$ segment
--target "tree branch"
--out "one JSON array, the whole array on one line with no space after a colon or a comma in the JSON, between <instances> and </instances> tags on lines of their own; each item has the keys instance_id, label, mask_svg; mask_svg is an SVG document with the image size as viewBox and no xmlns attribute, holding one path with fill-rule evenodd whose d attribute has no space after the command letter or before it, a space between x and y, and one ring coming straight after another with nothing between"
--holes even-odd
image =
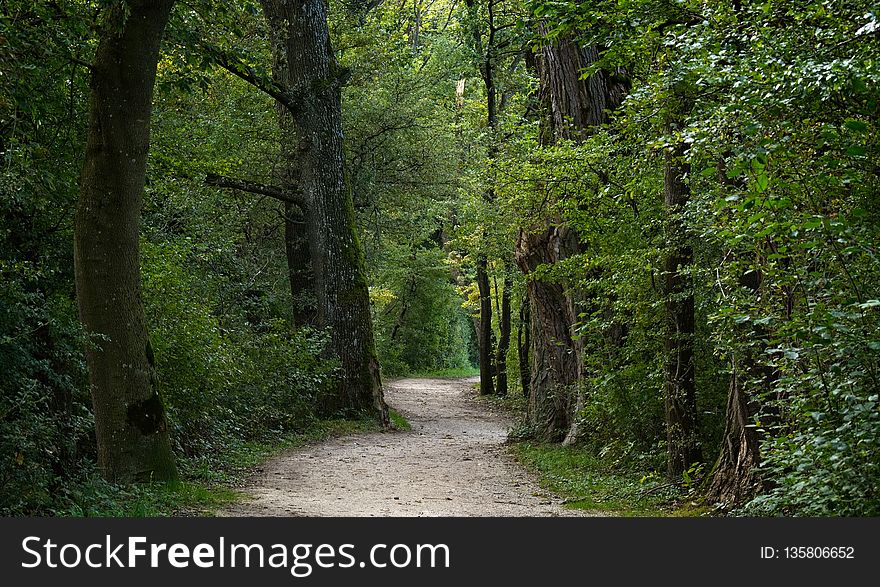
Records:
<instances>
[{"instance_id":1,"label":"tree branch","mask_svg":"<svg viewBox=\"0 0 880 587\"><path fill-rule=\"evenodd\" d=\"M264 79L258 76L254 70L240 62L235 62L229 59L229 56L221 52L216 52L213 56L217 65L228 72L273 98L287 109L292 114L296 114L301 108L301 100L294 95L286 91L278 84L273 81Z\"/></svg>"},{"instance_id":2,"label":"tree branch","mask_svg":"<svg viewBox=\"0 0 880 587\"><path fill-rule=\"evenodd\" d=\"M230 189L267 196L283 202L294 204L304 210L306 209L306 201L301 192L287 190L274 186L267 185L231 177L209 173L205 179L205 185L222 188Z\"/></svg>"}]
</instances>

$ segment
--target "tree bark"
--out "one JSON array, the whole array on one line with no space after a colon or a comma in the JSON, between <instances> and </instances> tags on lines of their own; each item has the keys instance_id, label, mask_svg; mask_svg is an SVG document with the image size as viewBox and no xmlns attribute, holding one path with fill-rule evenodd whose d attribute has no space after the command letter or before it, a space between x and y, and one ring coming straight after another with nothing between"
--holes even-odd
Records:
<instances>
[{"instance_id":1,"label":"tree bark","mask_svg":"<svg viewBox=\"0 0 880 587\"><path fill-rule=\"evenodd\" d=\"M527 280L527 293L529 302L531 353L528 411L529 422L538 440L556 442L564 438L571 423L571 416L569 408L571 390L579 378L578 362L573 338L574 310L562 284L528 277L540 266L561 261L566 247L558 244L570 242L570 235L567 228L556 225L534 233L520 232L516 246L516 262Z\"/></svg>"},{"instance_id":2,"label":"tree bark","mask_svg":"<svg viewBox=\"0 0 880 587\"><path fill-rule=\"evenodd\" d=\"M150 138L150 117L160 43L174 0L130 0L125 7L117 5L109 9L107 27L102 34L93 63L88 134L75 222L74 253L77 299L81 322L94 343L86 352L96 428L99 468L110 482L157 481L174 480L177 475L148 335L142 299L139 254L139 226Z\"/></svg>"},{"instance_id":3,"label":"tree bark","mask_svg":"<svg viewBox=\"0 0 880 587\"><path fill-rule=\"evenodd\" d=\"M492 375L492 325L491 321L492 311L491 294L487 268L487 258L482 254L477 261L476 279L480 298L480 309L479 320L477 321L478 331L480 374L480 395L494 395L494 387Z\"/></svg>"},{"instance_id":4,"label":"tree bark","mask_svg":"<svg viewBox=\"0 0 880 587\"><path fill-rule=\"evenodd\" d=\"M505 263L504 270L503 289L499 319L499 338L496 356L496 394L506 396L508 392L507 355L510 347L511 333L511 299L512 279L509 264Z\"/></svg>"},{"instance_id":5,"label":"tree bark","mask_svg":"<svg viewBox=\"0 0 880 587\"><path fill-rule=\"evenodd\" d=\"M285 250L291 294L292 312L294 323L298 326L314 325L316 321L315 287L312 269L312 262L308 238L308 224L312 219L307 202L298 208L287 203L285 207ZM279 173L282 186L286 191L299 191L301 187L297 133L293 112L287 103L277 100L275 106L278 119L280 144L280 168ZM273 77L276 84L283 88L295 88L289 69L285 52L273 51ZM298 217L303 222L298 226L295 221Z\"/></svg>"},{"instance_id":6,"label":"tree bark","mask_svg":"<svg viewBox=\"0 0 880 587\"><path fill-rule=\"evenodd\" d=\"M339 388L334 396L326 399L325 407L329 412L348 414L371 413L384 425L388 425L388 410L384 400L377 355L375 349L368 288L357 230L351 192L344 176L341 88L344 73L338 65L330 43L326 3L322 0L263 0L262 5L271 29L273 55L284 62L288 80L282 80L294 95L301 97L301 102L291 114L295 133L297 160L297 181L306 199L308 216L307 227L316 301L316 324L328 329L331 337L329 353L341 362L341 374Z\"/></svg>"},{"instance_id":7,"label":"tree bark","mask_svg":"<svg viewBox=\"0 0 880 587\"><path fill-rule=\"evenodd\" d=\"M520 317L518 327L518 361L521 390L524 397L529 398L531 372L529 363L531 343L530 342L530 322L529 299L527 292L521 301L520 312Z\"/></svg>"},{"instance_id":8,"label":"tree bark","mask_svg":"<svg viewBox=\"0 0 880 587\"><path fill-rule=\"evenodd\" d=\"M693 360L695 321L693 287L688 273L693 262L693 252L687 236L682 214L690 198L690 189L684 180L691 168L685 160L685 144L679 143L665 152L664 203L666 210L666 252L664 289L666 318L665 339L665 413L667 429L667 474L672 479L676 479L693 464L703 460L698 436L695 377ZM673 119L668 125L671 132L679 122Z\"/></svg>"},{"instance_id":9,"label":"tree bark","mask_svg":"<svg viewBox=\"0 0 880 587\"><path fill-rule=\"evenodd\" d=\"M759 453L759 438L752 421L754 414L749 395L742 387L742 379L738 363L734 358L731 362L732 370L726 410L726 421L720 454L710 477L706 492L707 501L729 507L735 506L752 498L760 488L760 478L756 470L760 462Z\"/></svg>"},{"instance_id":10,"label":"tree bark","mask_svg":"<svg viewBox=\"0 0 880 587\"><path fill-rule=\"evenodd\" d=\"M528 279L527 293L530 311L531 373L529 388L530 421L540 439L559 441L566 437L568 430L574 420L571 411L578 402L570 399L569 394L575 393L580 374L582 343L573 335L578 316L574 298L562 284L543 279ZM548 115L542 122L541 145L548 145L560 139L580 140L593 128L607 121L606 110L619 106L626 90L625 86L612 80L606 72L600 70L585 80L581 79L581 72L599 59L598 48L591 46L582 47L571 38L565 37L554 42L545 44L531 64L536 69L540 82L539 99ZM554 215L539 225L520 231L516 249L517 264L527 277L540 266L556 263L581 251L576 234L568 229L560 216ZM547 32L542 25L538 31L543 34Z\"/></svg>"},{"instance_id":11,"label":"tree bark","mask_svg":"<svg viewBox=\"0 0 880 587\"><path fill-rule=\"evenodd\" d=\"M284 209L284 230L285 250L291 297L293 322L297 326L307 326L315 324L315 301L310 253L308 240L305 228L308 215L304 213L296 206L286 202Z\"/></svg>"},{"instance_id":12,"label":"tree bark","mask_svg":"<svg viewBox=\"0 0 880 587\"><path fill-rule=\"evenodd\" d=\"M478 338L480 361L480 394L485 395L494 394L496 390L493 380L493 344L491 288L487 270L488 262L485 254L481 252L478 260L476 278L480 296L480 313ZM494 19L494 0L489 0L487 7L488 26L486 47L480 69L486 92L487 126L490 134L487 152L490 158L494 157L497 151L495 140L495 132L497 125L497 109L495 77L495 41L496 29ZM490 185L485 192L483 198L486 205L491 205L495 198L494 187ZM475 27L473 32L475 46L481 45L479 29ZM476 11L474 2L467 3L475 17Z\"/></svg>"}]
</instances>

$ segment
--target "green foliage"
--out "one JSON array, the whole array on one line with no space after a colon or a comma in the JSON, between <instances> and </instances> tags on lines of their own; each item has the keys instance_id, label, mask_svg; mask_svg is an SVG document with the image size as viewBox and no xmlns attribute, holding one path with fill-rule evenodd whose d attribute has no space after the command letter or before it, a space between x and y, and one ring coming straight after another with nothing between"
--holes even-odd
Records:
<instances>
[{"instance_id":1,"label":"green foliage","mask_svg":"<svg viewBox=\"0 0 880 587\"><path fill-rule=\"evenodd\" d=\"M170 246L160 249L147 245L144 249L143 271L145 279L144 296L149 315L154 317L150 329L160 383L167 401L172 436L183 454L193 456L218 450L232 439L250 440L278 436L305 426L310 420L321 393L327 389L334 372L332 363L318 359L323 344L321 338L305 331L293 332L279 319L261 324L259 329L250 328L240 316L224 316L226 324L218 318L216 306L205 296L194 302L192 295L197 288L194 276L187 274L176 251Z\"/></svg>"},{"instance_id":2,"label":"green foliage","mask_svg":"<svg viewBox=\"0 0 880 587\"><path fill-rule=\"evenodd\" d=\"M661 382L656 376L661 349L656 341L658 292L653 291L662 248L662 211L658 209L659 153L676 143L686 143L692 201L682 216L697 258L690 271L697 305L696 365L703 445L716 450L723 426L724 394L731 361L748 367L741 383L760 410L752 423L760 432L766 492L745 508L748 513L806 515L876 515L878 504L877 367L878 285L876 94L878 47L868 38L876 32L876 13L855 2L664 2L639 0L574 4L535 2L532 9L550 23L550 38L572 33L606 47L599 68L627 67L633 89L605 132L595 134L577 148L561 146L568 158L538 171L537 180L562 186L558 197L565 215L587 243L587 252L570 268L595 299L606 301L587 310L581 328L588 341L597 341L618 316L626 316L627 340L618 349L594 342L587 347L586 365L595 375L588 383L585 417L590 425L637 443L661 432L639 424L642 405L655 414ZM665 127L674 94L688 96L692 107L683 124L669 132ZM510 198L524 216L537 195L521 190ZM654 389L635 406L630 400L639 378ZM599 444L609 443L608 432L598 432Z\"/></svg>"},{"instance_id":3,"label":"green foliage","mask_svg":"<svg viewBox=\"0 0 880 587\"><path fill-rule=\"evenodd\" d=\"M68 470L81 466L84 459L94 458L93 439L93 423L85 384L85 366L80 351L82 340L71 301L58 296L47 300L41 289L53 286L33 274L27 276L7 270L5 262L0 260L0 277L5 285L0 291L0 370L4 375L0 384L0 511L19 514L33 513L63 485Z\"/></svg>"},{"instance_id":4,"label":"green foliage","mask_svg":"<svg viewBox=\"0 0 880 587\"><path fill-rule=\"evenodd\" d=\"M388 376L470 367L473 327L461 305L461 297L452 278L453 267L447 262L448 232L458 207L459 167L453 105L456 79L461 58L442 29L450 8L433 6L420 16L418 46L412 31L411 14L391 5L381 5L363 16L336 12L334 30L342 64L354 73L343 94L346 138L346 163L368 268L377 346L383 372Z\"/></svg>"},{"instance_id":5,"label":"green foliage","mask_svg":"<svg viewBox=\"0 0 880 587\"><path fill-rule=\"evenodd\" d=\"M494 2L497 52L489 55L486 4L463 6L445 0L418 8L386 3L365 11L331 3L333 43L342 66L351 74L343 91L347 175L366 261L378 350L385 375L419 372L469 374L475 362L476 260L486 257L494 302L511 276L513 315L518 316L526 283L512 263L518 234L562 223L578 234L580 252L529 277L563 284L578 304L577 333L583 344L583 445L576 449L519 444L516 450L558 490L584 507L635 513L660 512L674 495L633 482L638 474L654 481L663 467L665 335L663 279L670 219L682 225L680 239L694 249L694 263L685 269L696 306L695 359L700 435L706 458L679 481L696 488L722 441L728 383L734 368L755 412L750 423L760 434L764 492L740 512L767 515L879 515L880 406L878 381L880 334L878 87L880 80L877 9L858 2L605 0L593 2ZM321 356L327 334L296 326L284 251L281 203L204 186L207 172L277 183L281 145L273 100L219 67L233 63L264 85L272 83L268 32L254 0L197 0L175 10L160 62L141 239L144 295L159 381L183 472L209 486L119 488L97 481L83 337L76 318L72 232L87 113L88 69L107 2L7 0L0 15L0 484L0 513L146 515L228 498L209 484L229 479L275 447L357 424L325 424L315 419L321 396L333 386L334 364ZM537 71L526 51L567 36L602 48L598 67L627 78L628 95L606 125L575 141L547 145ZM673 215L663 205L664 155L674 145L684 145L691 202ZM493 67L498 111L497 128L487 127L486 67ZM517 382L516 324L507 368L512 388Z\"/></svg>"},{"instance_id":6,"label":"green foliage","mask_svg":"<svg viewBox=\"0 0 880 587\"><path fill-rule=\"evenodd\" d=\"M84 345L73 302L71 228L82 125L75 115L83 106L88 77L68 57L86 52L87 21L72 2L12 1L5 2L0 17L0 200L0 414L0 514L27 514L36 512L65 486L69 472L94 459L93 427L82 352Z\"/></svg>"}]
</instances>

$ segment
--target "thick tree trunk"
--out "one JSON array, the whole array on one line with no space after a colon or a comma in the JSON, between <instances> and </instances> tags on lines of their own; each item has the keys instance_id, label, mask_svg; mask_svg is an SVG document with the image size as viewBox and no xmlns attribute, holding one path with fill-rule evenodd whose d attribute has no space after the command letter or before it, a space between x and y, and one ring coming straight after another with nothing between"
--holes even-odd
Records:
<instances>
[{"instance_id":1,"label":"thick tree trunk","mask_svg":"<svg viewBox=\"0 0 880 587\"><path fill-rule=\"evenodd\" d=\"M476 278L480 299L480 314L477 322L479 351L480 375L480 395L494 395L494 389L492 367L492 326L491 322L492 312L491 294L487 268L487 261L484 255L478 258Z\"/></svg>"},{"instance_id":2,"label":"thick tree trunk","mask_svg":"<svg viewBox=\"0 0 880 587\"><path fill-rule=\"evenodd\" d=\"M759 462L759 438L752 420L754 415L749 394L742 389L742 378L737 361L733 360L727 404L725 432L722 441L721 451L709 481L706 491L706 500L714 504L722 504L728 507L735 506L752 498L760 488L760 478L757 472Z\"/></svg>"},{"instance_id":3,"label":"thick tree trunk","mask_svg":"<svg viewBox=\"0 0 880 587\"><path fill-rule=\"evenodd\" d=\"M292 312L294 324L298 326L314 325L316 316L314 284L308 238L308 211L287 201L284 205L285 221L285 250L291 294ZM278 173L282 189L291 192L299 192L301 188L301 179L299 171L299 157L296 127L292 111L284 104L276 100L276 110L279 126L280 150L280 166ZM291 88L293 83L285 54L273 51L273 79L281 88Z\"/></svg>"},{"instance_id":4,"label":"thick tree trunk","mask_svg":"<svg viewBox=\"0 0 880 587\"><path fill-rule=\"evenodd\" d=\"M529 278L527 290L530 309L531 375L529 387L530 420L539 437L549 440L561 440L566 437L574 420L572 411L577 403L569 395L573 393L579 380L582 345L573 334L577 319L575 300L562 284ZM612 82L606 72L600 70L585 80L581 79L581 72L598 60L598 49L592 46L582 47L569 37L544 45L533 63L540 80L540 99L548 115L541 134L541 144L550 144L559 139L579 140L594 127L605 122L607 118L606 110L618 106L625 90L624 86ZM580 247L576 235L566 228L562 218L555 216L547 220L544 225L521 231L517 243L516 258L521 271L528 276L541 265L552 264L579 252Z\"/></svg>"},{"instance_id":5,"label":"thick tree trunk","mask_svg":"<svg viewBox=\"0 0 880 587\"><path fill-rule=\"evenodd\" d=\"M512 278L510 274L510 267L505 263L505 272L503 282L503 291L501 299L501 306L499 320L499 330L500 332L496 356L496 394L503 396L507 395L508 391L507 360L507 354L510 348L511 330L511 300Z\"/></svg>"},{"instance_id":6,"label":"thick tree trunk","mask_svg":"<svg viewBox=\"0 0 880 587\"><path fill-rule=\"evenodd\" d=\"M542 79L550 96L552 126L556 138L577 140L583 136L584 132L606 122L606 111L612 104L607 76L602 70L582 81L581 72L587 67L595 63L599 57L597 48L593 46L582 47L571 39L566 37L553 44L544 46L543 56Z\"/></svg>"},{"instance_id":7,"label":"thick tree trunk","mask_svg":"<svg viewBox=\"0 0 880 587\"><path fill-rule=\"evenodd\" d=\"M307 224L316 298L318 325L329 330L331 338L329 353L341 362L341 374L338 394L326 400L327 411L346 414L371 413L387 426L388 412L384 399L374 341L368 289L351 196L344 175L341 93L342 74L331 47L327 19L327 4L322 0L263 0L262 4L272 30L272 53L285 59L290 80L285 86L300 103L293 115L297 143L299 187L305 195L309 220Z\"/></svg>"},{"instance_id":8,"label":"thick tree trunk","mask_svg":"<svg viewBox=\"0 0 880 587\"><path fill-rule=\"evenodd\" d=\"M88 136L75 223L74 253L77 299L81 320L93 343L86 352L96 428L99 465L104 476L114 482L175 480L176 470L157 381L142 300L139 255L139 226L148 152L151 109L159 46L174 0L132 0L127 3L128 17L121 5L110 9L109 23L100 40L93 65Z\"/></svg>"},{"instance_id":9,"label":"thick tree trunk","mask_svg":"<svg viewBox=\"0 0 880 587\"><path fill-rule=\"evenodd\" d=\"M567 248L563 243L571 243L570 235L565 227L553 226L531 234L521 230L516 247L516 262L527 279L527 292L529 301L531 353L528 412L529 422L537 438L546 441L559 441L564 438L571 423L570 402L571 391L578 379L579 372L572 327L575 321L574 309L561 284L528 277L540 266L559 262Z\"/></svg>"},{"instance_id":10,"label":"thick tree trunk","mask_svg":"<svg viewBox=\"0 0 880 587\"><path fill-rule=\"evenodd\" d=\"M693 464L701 461L702 455L698 435L694 362L693 364L695 322L693 289L688 272L693 262L693 253L687 237L685 224L681 216L689 200L690 191L685 179L689 172L689 164L684 160L685 145L678 144L665 152L664 201L666 209L666 238L665 281L664 288L666 316L665 342L666 350L665 373L665 411L667 430L667 472L670 478L676 479Z\"/></svg>"}]
</instances>

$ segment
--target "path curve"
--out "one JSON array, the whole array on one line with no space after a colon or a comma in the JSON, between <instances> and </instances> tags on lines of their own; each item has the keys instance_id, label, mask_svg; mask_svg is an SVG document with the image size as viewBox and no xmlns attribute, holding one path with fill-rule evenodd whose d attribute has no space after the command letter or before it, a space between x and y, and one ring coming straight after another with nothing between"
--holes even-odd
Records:
<instances>
[{"instance_id":1,"label":"path curve","mask_svg":"<svg viewBox=\"0 0 880 587\"><path fill-rule=\"evenodd\" d=\"M474 385L479 379L405 379L386 384L386 401L408 419L413 430L367 434L338 438L285 453L269 461L245 489L248 499L220 514L228 516L572 516L584 513L563 508L558 498L539 488L533 477L509 455L504 443L510 422L502 411L476 399Z\"/></svg>"}]
</instances>

